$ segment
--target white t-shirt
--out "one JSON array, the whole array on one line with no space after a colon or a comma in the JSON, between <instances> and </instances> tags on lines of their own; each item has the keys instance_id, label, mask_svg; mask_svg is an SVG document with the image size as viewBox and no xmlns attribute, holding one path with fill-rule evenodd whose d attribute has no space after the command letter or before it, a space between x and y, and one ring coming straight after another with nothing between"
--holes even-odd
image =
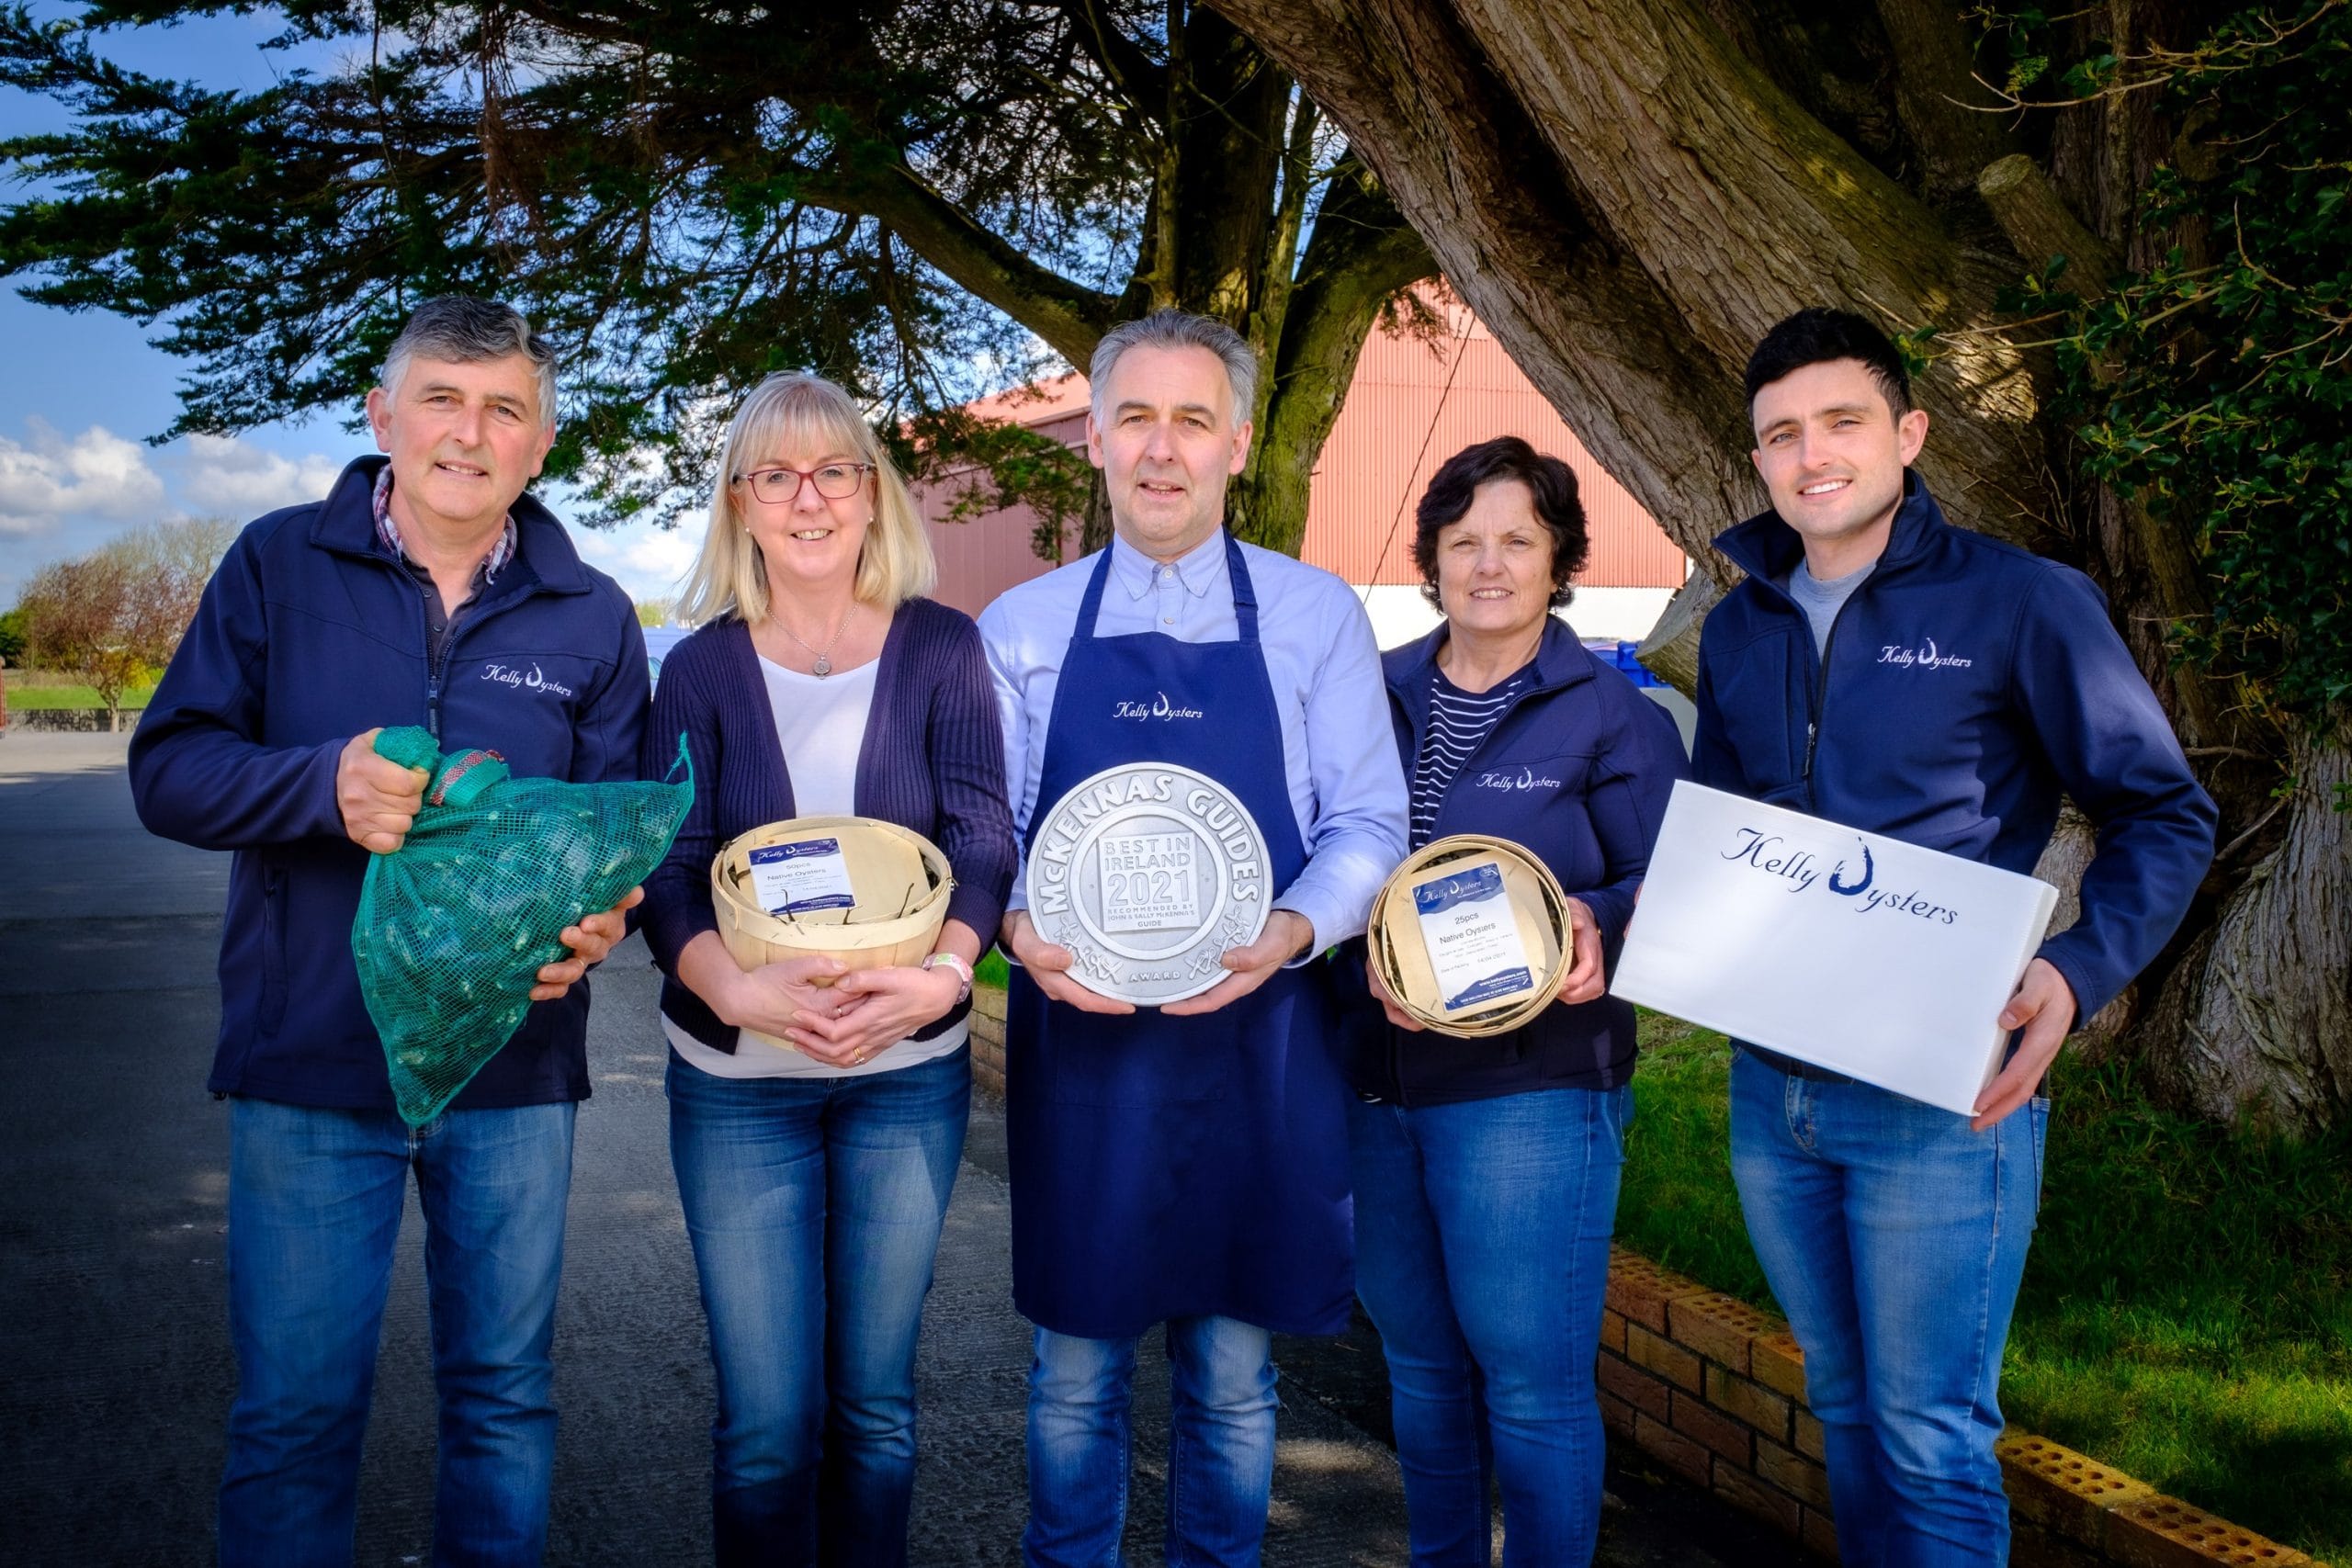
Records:
<instances>
[{"instance_id":1,"label":"white t-shirt","mask_svg":"<svg viewBox=\"0 0 2352 1568\"><path fill-rule=\"evenodd\" d=\"M762 658L760 662L799 816L854 815L854 773L876 685L879 660L822 678L795 671ZM969 1024L961 1021L933 1040L902 1039L854 1067L832 1067L798 1053L740 1036L733 1055L703 1044L664 1014L663 1028L672 1045L687 1063L712 1075L729 1077L840 1077L891 1071L947 1055L966 1043Z\"/></svg>"}]
</instances>

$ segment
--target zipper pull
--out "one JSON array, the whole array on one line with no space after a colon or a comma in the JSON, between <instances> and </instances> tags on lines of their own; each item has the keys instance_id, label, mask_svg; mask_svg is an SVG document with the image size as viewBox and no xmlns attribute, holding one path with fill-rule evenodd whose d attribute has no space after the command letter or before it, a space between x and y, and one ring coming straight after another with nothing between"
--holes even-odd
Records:
<instances>
[{"instance_id":1,"label":"zipper pull","mask_svg":"<svg viewBox=\"0 0 2352 1568\"><path fill-rule=\"evenodd\" d=\"M439 687L437 682L428 684L427 702L427 731L437 744L441 737L439 698Z\"/></svg>"}]
</instances>

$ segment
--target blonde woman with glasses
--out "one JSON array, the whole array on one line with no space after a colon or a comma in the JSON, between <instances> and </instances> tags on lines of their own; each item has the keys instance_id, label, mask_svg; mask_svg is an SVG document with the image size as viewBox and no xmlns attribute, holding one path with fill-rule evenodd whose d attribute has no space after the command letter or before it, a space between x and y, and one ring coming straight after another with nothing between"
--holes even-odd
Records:
<instances>
[{"instance_id":1,"label":"blonde woman with glasses","mask_svg":"<svg viewBox=\"0 0 2352 1568\"><path fill-rule=\"evenodd\" d=\"M662 971L673 1156L709 1325L718 1397L712 1506L718 1562L902 1563L914 1467L914 1365L921 1313L965 1134L971 1083L966 1037L972 965L994 937L1015 864L999 725L979 638L970 619L925 597L935 566L911 497L852 399L820 377L772 376L750 395L729 426L702 548L680 609L701 627L664 660L642 763L658 777L685 733L698 796L668 859L646 883L645 932ZM922 964L843 974L834 960L801 959L741 971L718 938L707 879L713 855L732 837L779 818L850 813L898 823L933 840L951 860L956 883L938 951ZM748 1037L746 1030L790 1042L788 1050Z\"/></svg>"}]
</instances>

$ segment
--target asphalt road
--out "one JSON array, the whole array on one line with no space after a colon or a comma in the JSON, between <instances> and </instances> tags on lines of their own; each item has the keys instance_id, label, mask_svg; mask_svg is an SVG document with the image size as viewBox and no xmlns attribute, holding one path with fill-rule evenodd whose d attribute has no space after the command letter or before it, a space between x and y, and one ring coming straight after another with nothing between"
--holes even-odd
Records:
<instances>
[{"instance_id":1,"label":"asphalt road","mask_svg":"<svg viewBox=\"0 0 2352 1568\"><path fill-rule=\"evenodd\" d=\"M134 820L122 766L126 737L0 735L0 1101L11 1109L0 1151L0 1563L122 1565L209 1562L211 1504L233 1373L222 1306L227 1116L202 1087L219 1019L214 967L228 858L149 838ZM562 1564L691 1564L706 1562L709 1368L688 1247L668 1163L654 972L634 939L598 974L589 1046L596 1092L581 1114L557 1347L560 1429L549 1562ZM947 1225L921 1350L922 1445L912 1560L922 1565L1012 1564L1023 1510L1022 1398L1029 1332L1011 1307L1001 1109L982 1099ZM1276 1495L1265 1557L1270 1564L1403 1563L1404 1516L1375 1341L1364 1330L1340 1341L1286 1342ZM428 1558L434 1427L419 1219L412 1193L387 1320L361 1492L356 1561L395 1568ZM1613 1455L1601 1562L1614 1565L1795 1563L1781 1541L1626 1453ZM1139 1393L1131 1555L1155 1563L1165 1475L1165 1362L1148 1354Z\"/></svg>"}]
</instances>

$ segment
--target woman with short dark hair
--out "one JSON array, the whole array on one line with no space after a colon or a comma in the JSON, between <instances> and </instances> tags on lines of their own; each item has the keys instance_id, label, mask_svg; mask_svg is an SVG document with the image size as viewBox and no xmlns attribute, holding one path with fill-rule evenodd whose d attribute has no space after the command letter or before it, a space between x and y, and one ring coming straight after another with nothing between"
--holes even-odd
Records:
<instances>
[{"instance_id":1,"label":"woman with short dark hair","mask_svg":"<svg viewBox=\"0 0 2352 1568\"><path fill-rule=\"evenodd\" d=\"M1543 860L1570 895L1572 963L1555 1002L1521 1029L1490 1039L1462 1039L1427 1031L1393 1003L1373 968L1345 1031L1351 1079L1360 1097L1351 1119L1359 1292L1385 1343L1415 1565L1488 1562L1487 1479L1499 1482L1510 1565L1588 1563L1597 1539L1604 1447L1593 1377L1635 1048L1634 1009L1603 992L1672 784L1688 767L1673 721L1556 616L1589 547L1574 472L1513 436L1465 448L1438 469L1419 506L1414 556L1445 623L1420 640L1385 654L1391 715L1411 791L1410 848L1463 831L1508 839Z\"/></svg>"}]
</instances>

